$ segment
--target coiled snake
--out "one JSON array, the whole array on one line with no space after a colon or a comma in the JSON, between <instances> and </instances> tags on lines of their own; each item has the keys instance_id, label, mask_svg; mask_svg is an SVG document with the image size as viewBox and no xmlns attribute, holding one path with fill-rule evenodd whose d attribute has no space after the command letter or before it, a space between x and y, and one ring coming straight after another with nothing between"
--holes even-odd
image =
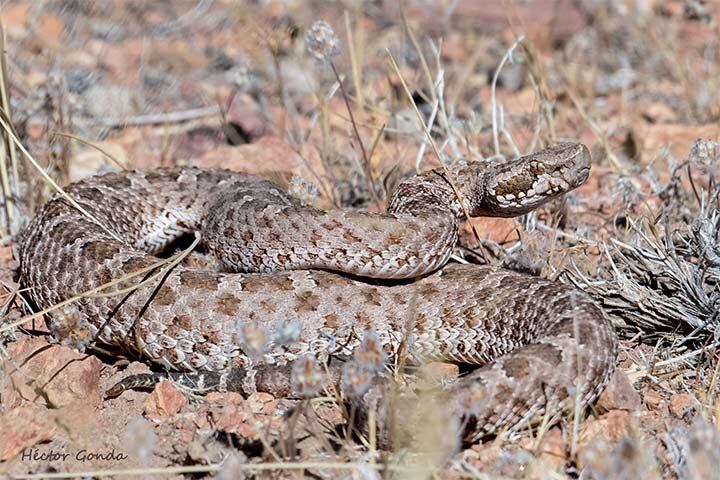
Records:
<instances>
[{"instance_id":1,"label":"coiled snake","mask_svg":"<svg viewBox=\"0 0 720 480\"><path fill-rule=\"evenodd\" d=\"M318 210L284 193L272 183L254 176L227 171L179 168L113 173L87 179L64 189L93 219L82 213L61 196L56 194L36 215L21 241L21 281L41 309L139 271L152 272L159 252L185 234L200 231L203 248L217 259L222 271L205 270L180 264L133 290L143 277L127 278L52 312L50 326L60 340L109 344L173 370L228 372L232 366L246 372L249 384L256 366L283 365L308 352L323 356L349 356L368 330L374 332L390 360L404 344L410 362L437 360L476 364L480 367L459 379L454 388L469 440L519 424L573 396L586 405L599 395L614 368L618 343L612 326L589 296L570 286L488 266L446 264L458 238L459 223L466 215L511 217L522 214L582 184L589 174L590 156L584 145L566 143L494 167L478 162L425 172L401 183L392 195L387 214Z\"/></svg>"}]
</instances>

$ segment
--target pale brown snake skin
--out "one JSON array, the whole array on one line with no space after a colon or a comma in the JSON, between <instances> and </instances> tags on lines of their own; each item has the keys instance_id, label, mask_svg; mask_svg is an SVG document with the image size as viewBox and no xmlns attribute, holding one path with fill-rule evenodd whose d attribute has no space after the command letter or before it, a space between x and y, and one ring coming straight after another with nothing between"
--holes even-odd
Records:
<instances>
[{"instance_id":1,"label":"pale brown snake skin","mask_svg":"<svg viewBox=\"0 0 720 480\"><path fill-rule=\"evenodd\" d=\"M51 329L62 339L85 335L171 369L228 372L231 365L252 372L256 366L286 364L305 352L348 357L368 330L375 331L390 359L406 343L409 362L453 361L480 365L453 387L465 423L464 438L472 440L507 427L516 427L571 395L587 405L597 397L614 369L618 342L613 327L588 295L570 286L488 266L446 264L456 242L464 211L443 169L428 171L398 185L386 214L317 210L287 195L271 183L254 176L229 171L176 168L143 172L129 171L94 177L66 187L66 192L123 242L118 241L57 194L42 208L27 229L21 243L21 281L42 309L158 262L153 254L181 235L199 230L206 250L218 258L226 274L179 265L161 279L128 293L84 298L52 314ZM585 146L568 142L495 167L478 162L453 166L448 172L469 216L517 216L584 183L589 173L590 156ZM251 338L261 332L266 342L259 353ZM137 284L142 276L110 288L110 292Z\"/></svg>"}]
</instances>

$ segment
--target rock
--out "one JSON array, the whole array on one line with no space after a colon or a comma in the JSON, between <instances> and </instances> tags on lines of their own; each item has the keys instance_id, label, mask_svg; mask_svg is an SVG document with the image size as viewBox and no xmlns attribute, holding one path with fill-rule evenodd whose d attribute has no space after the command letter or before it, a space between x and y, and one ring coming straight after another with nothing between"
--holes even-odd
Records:
<instances>
[{"instance_id":1,"label":"rock","mask_svg":"<svg viewBox=\"0 0 720 480\"><path fill-rule=\"evenodd\" d=\"M96 408L100 406L102 399L99 392L100 372L103 363L94 356L89 356L60 345L50 345L41 337L23 339L8 346L10 357L14 359L14 363L6 368L6 379L2 396L5 406L11 408L19 405L25 400L38 404L58 408L81 401ZM16 370L15 365L20 366L21 371Z\"/></svg>"},{"instance_id":2,"label":"rock","mask_svg":"<svg viewBox=\"0 0 720 480\"><path fill-rule=\"evenodd\" d=\"M641 400L640 396L633 386L626 374L622 370L616 369L608 384L600 396L596 404L601 412L606 412L617 409L632 412L639 411L641 406Z\"/></svg>"},{"instance_id":3,"label":"rock","mask_svg":"<svg viewBox=\"0 0 720 480\"><path fill-rule=\"evenodd\" d=\"M424 375L430 379L439 381L446 380L450 380L457 377L459 374L459 367L457 364L444 362L430 362L425 365L423 371Z\"/></svg>"},{"instance_id":4,"label":"rock","mask_svg":"<svg viewBox=\"0 0 720 480\"><path fill-rule=\"evenodd\" d=\"M640 105L640 112L644 118L653 123L670 123L677 120L677 112L664 103L658 102L648 102Z\"/></svg>"},{"instance_id":5,"label":"rock","mask_svg":"<svg viewBox=\"0 0 720 480\"><path fill-rule=\"evenodd\" d=\"M690 393L680 393L678 394L673 394L670 399L669 406L670 412L677 417L684 420L688 420L696 411L699 403Z\"/></svg>"},{"instance_id":6,"label":"rock","mask_svg":"<svg viewBox=\"0 0 720 480\"><path fill-rule=\"evenodd\" d=\"M527 449L533 451L538 461L530 463L527 478L547 478L547 471L559 472L563 472L567 459L567 444L560 428L554 427L543 435L536 449L532 444L536 443L536 439L527 438L520 442L525 443Z\"/></svg>"},{"instance_id":7,"label":"rock","mask_svg":"<svg viewBox=\"0 0 720 480\"><path fill-rule=\"evenodd\" d=\"M233 392L222 393L212 392L205 397L208 403L208 413L211 417L213 426L228 433L234 433L244 439L257 440L269 424L276 426L278 420L273 421L274 412L277 406L274 398L270 394L258 392L252 395L245 401L240 394Z\"/></svg>"},{"instance_id":8,"label":"rock","mask_svg":"<svg viewBox=\"0 0 720 480\"><path fill-rule=\"evenodd\" d=\"M206 168L216 167L257 174L267 172L284 172L302 176L307 179L315 179L302 157L286 143L274 137L265 136L253 143L236 146L223 145L216 148L196 160L195 165ZM322 167L318 165L310 166L320 175L323 170L315 170Z\"/></svg>"},{"instance_id":9,"label":"rock","mask_svg":"<svg viewBox=\"0 0 720 480\"><path fill-rule=\"evenodd\" d=\"M102 53L98 53L98 59L101 63L95 68L107 71L106 79L127 85L139 85L141 76L138 70L144 52L146 48L146 42L141 38L130 38L121 42L105 42L98 45L101 49Z\"/></svg>"},{"instance_id":10,"label":"rock","mask_svg":"<svg viewBox=\"0 0 720 480\"><path fill-rule=\"evenodd\" d=\"M588 419L582 426L580 431L577 450L579 458L583 458L585 452L599 442L603 442L606 444L614 444L620 439L629 435L631 430L631 417L630 413L624 410L613 410L599 417Z\"/></svg>"},{"instance_id":11,"label":"rock","mask_svg":"<svg viewBox=\"0 0 720 480\"><path fill-rule=\"evenodd\" d=\"M38 33L41 34L45 42L49 44L53 44L57 43L64 32L64 24L58 16L46 11L39 16L38 23Z\"/></svg>"},{"instance_id":12,"label":"rock","mask_svg":"<svg viewBox=\"0 0 720 480\"><path fill-rule=\"evenodd\" d=\"M251 412L256 414L271 415L275 411L276 405L274 397L271 394L262 392L256 392L249 396L246 402L249 407Z\"/></svg>"},{"instance_id":13,"label":"rock","mask_svg":"<svg viewBox=\"0 0 720 480\"><path fill-rule=\"evenodd\" d=\"M536 461L531 453L518 445L509 444L502 446L498 443L484 445L482 444L477 444L462 452L462 460L466 462L481 472L490 472L503 478L530 478L526 474L529 465Z\"/></svg>"},{"instance_id":14,"label":"rock","mask_svg":"<svg viewBox=\"0 0 720 480\"><path fill-rule=\"evenodd\" d=\"M24 449L32 447L36 443L52 439L56 432L57 426L53 418L44 407L30 403L26 403L10 410L0 415L0 432L2 432L2 441L0 441L0 462L8 460L21 453Z\"/></svg>"},{"instance_id":15,"label":"rock","mask_svg":"<svg viewBox=\"0 0 720 480\"><path fill-rule=\"evenodd\" d=\"M94 145L99 148L88 147L74 156L69 166L69 181L74 182L90 176L111 171L118 171L128 166L129 160L126 150L120 144L112 142L95 142ZM108 158L108 155L112 157L112 159Z\"/></svg>"},{"instance_id":16,"label":"rock","mask_svg":"<svg viewBox=\"0 0 720 480\"><path fill-rule=\"evenodd\" d=\"M505 218L477 217L479 218L471 218L470 223L466 222L462 229L462 233L468 240L471 244L475 244L476 240L470 225L475 228L478 234L481 239L487 239L498 243L511 242L519 240L515 223L513 219Z\"/></svg>"},{"instance_id":17,"label":"rock","mask_svg":"<svg viewBox=\"0 0 720 480\"><path fill-rule=\"evenodd\" d=\"M14 30L19 30L24 31L30 9L30 3L22 1L24 2L17 2L11 5L4 5L0 14L3 25L11 31Z\"/></svg>"},{"instance_id":18,"label":"rock","mask_svg":"<svg viewBox=\"0 0 720 480\"><path fill-rule=\"evenodd\" d=\"M719 141L720 137L716 124L696 125L672 124L646 124L642 122L636 122L631 133L633 139L643 161L648 162L657 157L659 149L667 148L669 152L677 161L681 161L689 157L691 146L696 139L700 138Z\"/></svg>"},{"instance_id":19,"label":"rock","mask_svg":"<svg viewBox=\"0 0 720 480\"><path fill-rule=\"evenodd\" d=\"M432 36L444 36L450 24L455 29L463 30L468 28L489 33L507 30L508 20L511 24L524 25L523 33L527 34L529 43L538 48L548 51L585 27L585 20L576 2L569 0L539 0L514 4L510 20L508 7L502 2L486 2L471 0L464 0L453 2L453 8L441 7L440 3L415 0L406 3L403 7L406 16L422 21L422 31L429 31Z\"/></svg>"},{"instance_id":20,"label":"rock","mask_svg":"<svg viewBox=\"0 0 720 480\"><path fill-rule=\"evenodd\" d=\"M663 399L659 393L652 390L649 390L643 393L643 400L647 407L650 409L658 407L662 403Z\"/></svg>"},{"instance_id":21,"label":"rock","mask_svg":"<svg viewBox=\"0 0 720 480\"><path fill-rule=\"evenodd\" d=\"M170 416L178 413L187 403L187 398L171 381L162 381L156 385L156 387L146 400L144 407L146 415L151 418L156 417Z\"/></svg>"}]
</instances>

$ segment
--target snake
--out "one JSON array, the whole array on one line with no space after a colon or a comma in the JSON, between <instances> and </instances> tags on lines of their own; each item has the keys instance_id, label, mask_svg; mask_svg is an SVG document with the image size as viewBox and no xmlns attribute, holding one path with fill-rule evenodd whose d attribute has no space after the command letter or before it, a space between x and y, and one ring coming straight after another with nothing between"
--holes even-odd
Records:
<instances>
[{"instance_id":1,"label":"snake","mask_svg":"<svg viewBox=\"0 0 720 480\"><path fill-rule=\"evenodd\" d=\"M396 185L384 213L339 209L321 209L297 199L269 180L230 170L181 167L121 171L91 177L65 187L39 209L20 239L20 279L34 305L46 312L49 329L60 342L80 348L104 344L164 370L221 376L239 371L244 392L262 388L276 395L281 387L257 372L279 371L303 359L349 359L370 340L384 368L401 357L408 366L437 361L472 366L449 387L452 413L461 419L463 439L471 441L520 427L569 403L588 407L606 386L615 367L618 343L612 324L591 296L574 286L488 265L450 262L463 222L473 217L515 217L527 213L585 183L592 163L587 147L579 143L561 143L505 162L462 161L416 174ZM188 244L213 261L198 264L176 261Z\"/></svg>"}]
</instances>

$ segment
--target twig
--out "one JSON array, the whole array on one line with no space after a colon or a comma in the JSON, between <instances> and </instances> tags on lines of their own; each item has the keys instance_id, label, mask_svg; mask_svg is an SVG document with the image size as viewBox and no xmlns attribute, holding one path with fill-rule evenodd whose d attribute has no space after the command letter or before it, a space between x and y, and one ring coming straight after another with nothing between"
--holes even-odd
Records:
<instances>
[{"instance_id":1,"label":"twig","mask_svg":"<svg viewBox=\"0 0 720 480\"><path fill-rule=\"evenodd\" d=\"M653 367L663 367L692 358L705 352L712 349L720 346L720 342L714 342L714 343L693 351L687 353L676 357L655 363Z\"/></svg>"},{"instance_id":2,"label":"twig","mask_svg":"<svg viewBox=\"0 0 720 480\"><path fill-rule=\"evenodd\" d=\"M498 110L496 98L496 87L500 72L507 61L513 62L512 56L514 51L519 44L524 41L525 36L521 35L511 47L507 50L494 74L491 87L492 116L493 138L495 153L496 156L501 156L500 151L498 129L497 110Z\"/></svg>"},{"instance_id":3,"label":"twig","mask_svg":"<svg viewBox=\"0 0 720 480\"><path fill-rule=\"evenodd\" d=\"M220 114L222 110L217 106L211 106L173 112L132 116L124 118L107 119L102 122L103 127L112 128L124 126L140 126L150 124L178 123Z\"/></svg>"},{"instance_id":4,"label":"twig","mask_svg":"<svg viewBox=\"0 0 720 480\"><path fill-rule=\"evenodd\" d=\"M380 206L380 201L377 195L373 178L370 160L368 156L356 122L354 116L352 109L349 102L349 97L346 91L342 80L335 66L334 62L327 58L328 62L339 85L344 102L349 115L355 136L360 146L362 157L364 161L365 173L368 182L371 195L378 206Z\"/></svg>"},{"instance_id":5,"label":"twig","mask_svg":"<svg viewBox=\"0 0 720 480\"><path fill-rule=\"evenodd\" d=\"M436 144L429 131L417 106L413 100L409 89L400 71L399 67L390 51L387 48L386 51L397 74L400 80L404 90L413 108L427 138L434 152L438 159L449 184L458 200L464 215L467 220L471 218L468 211L463 197L457 188ZM474 225L470 225L477 240L480 241L480 237Z\"/></svg>"}]
</instances>

